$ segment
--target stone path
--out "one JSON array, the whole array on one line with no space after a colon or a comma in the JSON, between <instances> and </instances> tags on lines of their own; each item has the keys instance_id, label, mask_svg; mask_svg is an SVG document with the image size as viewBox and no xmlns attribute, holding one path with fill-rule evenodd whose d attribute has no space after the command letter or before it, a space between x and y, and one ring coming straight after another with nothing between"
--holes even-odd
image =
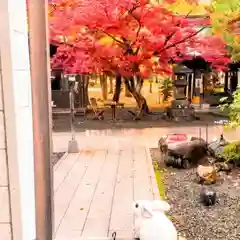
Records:
<instances>
[{"instance_id":1,"label":"stone path","mask_svg":"<svg viewBox=\"0 0 240 240\"><path fill-rule=\"evenodd\" d=\"M157 186L153 170L149 151L149 147L157 147L158 140L162 135L172 132L182 132L197 136L199 135L199 128L193 127L175 127L177 128L138 129L91 131L86 131L81 133L77 133L76 137L81 151L77 154L67 154L54 166L55 223L56 240L73 240L88 239L88 237L96 237L96 239L103 239L116 231L118 236L123 237L120 239L130 239L132 235L132 229L134 220L132 213L132 204L133 200L142 199L154 199L159 198ZM54 151L66 151L71 135L68 133L53 133ZM209 140L222 132L221 127L211 127L208 132ZM200 134L205 138L205 131L203 127Z\"/></svg>"},{"instance_id":2,"label":"stone path","mask_svg":"<svg viewBox=\"0 0 240 240\"><path fill-rule=\"evenodd\" d=\"M150 199L158 198L158 190L156 184L149 154L147 149L142 147L134 147L126 149L82 149L79 154L69 154L57 163L54 170L55 215L55 231L57 240L76 239L86 239L90 237L106 237L111 235L113 231L117 231L118 236L128 238L132 236L133 217L132 212L132 203L134 199Z\"/></svg>"}]
</instances>

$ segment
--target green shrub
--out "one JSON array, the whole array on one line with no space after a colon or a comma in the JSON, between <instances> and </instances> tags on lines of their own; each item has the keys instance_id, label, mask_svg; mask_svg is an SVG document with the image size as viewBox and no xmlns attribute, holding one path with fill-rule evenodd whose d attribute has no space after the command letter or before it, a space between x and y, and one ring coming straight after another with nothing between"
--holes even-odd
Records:
<instances>
[{"instance_id":1,"label":"green shrub","mask_svg":"<svg viewBox=\"0 0 240 240\"><path fill-rule=\"evenodd\" d=\"M173 93L171 93L173 86L172 80L169 76L168 78L162 79L159 85L160 88L163 95L164 95L164 99L162 100L167 101L170 96L171 98L171 94Z\"/></svg>"},{"instance_id":2,"label":"green shrub","mask_svg":"<svg viewBox=\"0 0 240 240\"><path fill-rule=\"evenodd\" d=\"M238 87L236 91L233 94L233 102L230 104L222 104L224 105L220 106L220 109L224 111L225 109L229 110L229 118L230 122L228 126L226 127L235 128L236 128L240 126L240 87ZM222 103L226 98L226 97L221 99Z\"/></svg>"},{"instance_id":3,"label":"green shrub","mask_svg":"<svg viewBox=\"0 0 240 240\"><path fill-rule=\"evenodd\" d=\"M236 141L236 142L231 143L225 146L224 149L223 157L226 162L238 160L240 159L240 141Z\"/></svg>"}]
</instances>

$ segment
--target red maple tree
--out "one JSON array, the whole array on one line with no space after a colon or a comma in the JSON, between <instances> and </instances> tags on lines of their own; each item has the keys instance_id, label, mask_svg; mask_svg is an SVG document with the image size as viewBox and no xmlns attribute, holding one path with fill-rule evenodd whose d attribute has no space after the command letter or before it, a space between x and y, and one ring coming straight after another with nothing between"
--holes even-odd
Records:
<instances>
[{"instance_id":1,"label":"red maple tree","mask_svg":"<svg viewBox=\"0 0 240 240\"><path fill-rule=\"evenodd\" d=\"M217 37L209 36L204 37L199 33L209 26L209 22L207 18L189 21L188 16L177 16L165 8L163 4L151 4L146 0L55 0L51 5L50 20L50 35L51 41L60 43L57 54L52 60L53 67L59 67L63 68L65 72L86 74L91 73L110 73L116 75L116 81L124 80L128 89L136 100L138 106L143 108L145 112L149 111L145 98L141 95L141 89L143 84L143 80L153 73L163 74L171 74L172 69L170 63L183 61L192 58L191 52L196 51L207 61L211 62L214 67L221 68L229 62L226 56L225 44ZM119 96L115 97L115 101L119 101ZM197 30L195 26L203 26ZM102 41L107 38L108 43ZM168 0L169 3L175 0Z\"/></svg>"}]
</instances>

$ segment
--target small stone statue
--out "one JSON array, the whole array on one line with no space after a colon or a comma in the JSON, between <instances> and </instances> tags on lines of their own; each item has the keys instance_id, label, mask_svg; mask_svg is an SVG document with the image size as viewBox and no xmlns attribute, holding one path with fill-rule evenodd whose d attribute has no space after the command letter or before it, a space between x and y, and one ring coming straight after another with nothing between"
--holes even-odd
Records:
<instances>
[{"instance_id":1,"label":"small stone statue","mask_svg":"<svg viewBox=\"0 0 240 240\"><path fill-rule=\"evenodd\" d=\"M216 191L212 188L203 187L200 194L200 198L202 203L206 206L210 206L215 205L216 201Z\"/></svg>"}]
</instances>

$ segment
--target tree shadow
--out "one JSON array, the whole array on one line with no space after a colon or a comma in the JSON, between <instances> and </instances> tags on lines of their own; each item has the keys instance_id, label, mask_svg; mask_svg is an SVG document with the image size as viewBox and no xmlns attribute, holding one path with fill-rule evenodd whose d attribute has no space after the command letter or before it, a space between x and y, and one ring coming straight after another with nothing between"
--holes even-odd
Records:
<instances>
[{"instance_id":1,"label":"tree shadow","mask_svg":"<svg viewBox=\"0 0 240 240\"><path fill-rule=\"evenodd\" d=\"M226 119L226 117L219 116L209 113L208 114L204 113L198 114L199 120L190 121L182 120L177 121L163 120L163 115L160 111L159 114L148 115L147 117L144 117L140 120L133 120L132 115L131 117L127 117L123 115L117 116L117 120L112 120L112 117L110 113L105 114L104 120L92 120L92 116L88 116L88 117L84 119L81 117L76 117L75 122L75 132L83 132L87 130L106 130L113 129L111 130L130 129L135 129L158 128L175 128L188 127L211 126L215 125L214 121L220 121L218 120ZM71 132L70 123L70 117L66 115L62 115L60 116L54 116L54 125L53 132Z\"/></svg>"}]
</instances>

